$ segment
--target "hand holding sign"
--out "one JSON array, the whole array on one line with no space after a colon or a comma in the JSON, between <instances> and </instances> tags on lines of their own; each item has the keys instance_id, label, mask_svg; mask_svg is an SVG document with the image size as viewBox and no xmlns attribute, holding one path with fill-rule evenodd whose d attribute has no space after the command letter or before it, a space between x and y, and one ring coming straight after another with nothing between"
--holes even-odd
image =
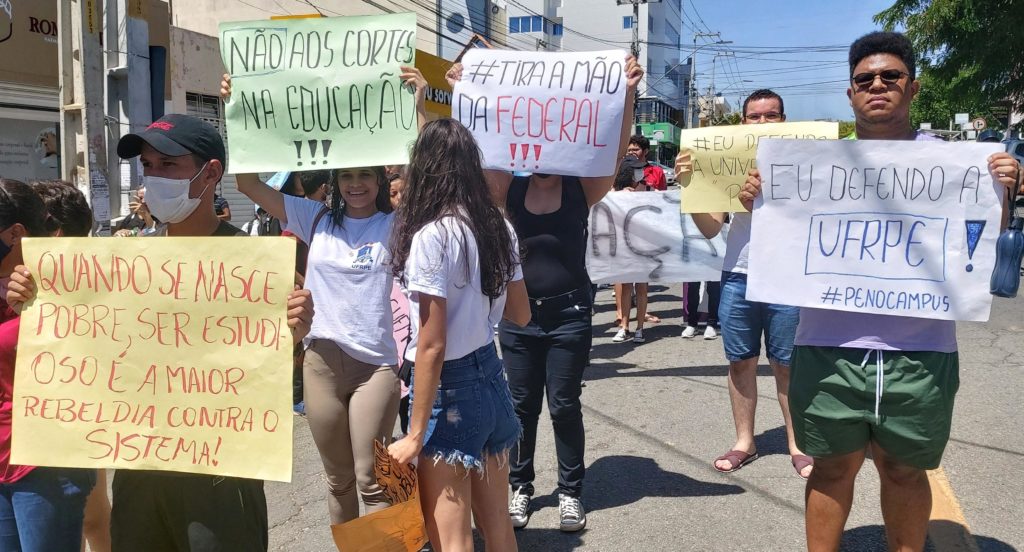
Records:
<instances>
[{"instance_id":1,"label":"hand holding sign","mask_svg":"<svg viewBox=\"0 0 1024 552\"><path fill-rule=\"evenodd\" d=\"M452 115L472 131L483 152L485 168L506 171L521 170L590 177L608 176L615 172L627 92L635 88L643 73L636 61L617 51L578 53L552 52L523 52L478 49L468 51L461 66L455 65L446 76L455 86Z\"/></svg>"}]
</instances>

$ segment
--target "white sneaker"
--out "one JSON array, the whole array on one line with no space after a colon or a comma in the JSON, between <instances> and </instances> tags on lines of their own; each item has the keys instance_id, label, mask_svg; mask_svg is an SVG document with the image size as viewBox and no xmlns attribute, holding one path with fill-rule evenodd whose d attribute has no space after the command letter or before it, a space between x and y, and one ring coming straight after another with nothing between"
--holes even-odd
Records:
<instances>
[{"instance_id":1,"label":"white sneaker","mask_svg":"<svg viewBox=\"0 0 1024 552\"><path fill-rule=\"evenodd\" d=\"M620 328L613 338L611 342L619 343L627 341L630 337L630 332L624 328Z\"/></svg>"},{"instance_id":2,"label":"white sneaker","mask_svg":"<svg viewBox=\"0 0 1024 552\"><path fill-rule=\"evenodd\" d=\"M521 528L526 526L530 517L530 508L531 496L521 492L521 489L516 489L511 499L509 507L509 513L513 528Z\"/></svg>"},{"instance_id":3,"label":"white sneaker","mask_svg":"<svg viewBox=\"0 0 1024 552\"><path fill-rule=\"evenodd\" d=\"M687 338L687 339L695 337L697 331L695 327L691 326L686 326L681 335L682 338Z\"/></svg>"},{"instance_id":4,"label":"white sneaker","mask_svg":"<svg viewBox=\"0 0 1024 552\"><path fill-rule=\"evenodd\" d=\"M561 493L559 497L560 530L564 532L574 532L579 531L586 526L586 515L579 498L572 497Z\"/></svg>"},{"instance_id":5,"label":"white sneaker","mask_svg":"<svg viewBox=\"0 0 1024 552\"><path fill-rule=\"evenodd\" d=\"M705 330L704 335L704 340L710 340L717 339L718 335L714 327L710 325L708 325Z\"/></svg>"},{"instance_id":6,"label":"white sneaker","mask_svg":"<svg viewBox=\"0 0 1024 552\"><path fill-rule=\"evenodd\" d=\"M641 329L637 329L633 336L632 341L635 343L644 343L645 339L643 335L643 330Z\"/></svg>"}]
</instances>

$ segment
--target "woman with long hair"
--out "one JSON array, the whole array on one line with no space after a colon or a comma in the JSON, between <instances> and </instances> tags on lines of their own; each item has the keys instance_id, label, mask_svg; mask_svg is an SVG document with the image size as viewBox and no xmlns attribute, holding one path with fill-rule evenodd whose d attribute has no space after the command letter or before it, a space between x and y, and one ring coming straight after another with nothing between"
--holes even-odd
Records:
<instances>
[{"instance_id":1,"label":"woman with long hair","mask_svg":"<svg viewBox=\"0 0 1024 552\"><path fill-rule=\"evenodd\" d=\"M614 175L593 178L540 173L524 176L488 169L485 174L494 202L506 212L526 251L523 268L532 314L532 321L524 329L505 322L499 325L499 339L517 414L523 426L523 437L511 455L510 482L514 492L509 511L514 527L524 527L529 520L531 498L534 493L534 457L538 421L545 394L554 432L558 466L559 528L563 531L580 531L587 523L581 499L585 469L585 435L581 400L583 371L589 360L592 337L592 290L585 263L589 210L613 188ZM620 141L617 149L608 148L608 154L623 159L632 128L635 92L643 73L634 56L627 56L624 74L627 83ZM462 64L455 64L445 77L454 85L462 78Z\"/></svg>"},{"instance_id":2,"label":"woman with long hair","mask_svg":"<svg viewBox=\"0 0 1024 552\"><path fill-rule=\"evenodd\" d=\"M393 323L390 296L393 284L389 244L393 222L388 184L382 167L355 167L335 170L327 203L284 194L262 182L255 174L237 174L237 188L283 224L285 228L309 246L304 285L319 299L309 335L304 340L306 350L303 363L304 405L309 426L326 470L328 489L328 507L332 525L358 518L360 496L368 514L390 506L373 473L373 441L389 441L397 418L400 386L396 373L398 351L392 335ZM402 80L415 88L416 106L421 123L425 120L424 96L427 82L416 68L403 67ZM230 97L230 77L225 74L221 92L226 99Z\"/></svg>"},{"instance_id":3,"label":"woman with long hair","mask_svg":"<svg viewBox=\"0 0 1024 552\"><path fill-rule=\"evenodd\" d=\"M418 458L420 500L428 532L435 551L472 552L471 513L484 538L488 552L505 552L518 549L507 511L508 452L522 435L504 371L493 341L493 327L501 318L520 327L529 322L530 314L519 261L518 243L514 231L490 199L481 165L480 152L470 132L454 119L440 119L424 126L411 155L392 242L393 270L409 297L413 334L405 357L413 362L411 418L407 436L388 447L393 458L402 463Z\"/></svg>"},{"instance_id":4,"label":"woman with long hair","mask_svg":"<svg viewBox=\"0 0 1024 552\"><path fill-rule=\"evenodd\" d=\"M13 384L20 318L6 301L8 283L12 272L23 263L22 240L28 237L44 237L61 234L62 222L47 212L47 208L40 196L28 185L19 181L0 178L0 286L4 300L0 305L0 550L18 550L26 552L77 552L81 546L85 501L96 481L96 470L12 465L10 461L12 428ZM69 205L67 221L82 219L81 214ZM86 217L88 222L88 208L83 201Z\"/></svg>"}]
</instances>

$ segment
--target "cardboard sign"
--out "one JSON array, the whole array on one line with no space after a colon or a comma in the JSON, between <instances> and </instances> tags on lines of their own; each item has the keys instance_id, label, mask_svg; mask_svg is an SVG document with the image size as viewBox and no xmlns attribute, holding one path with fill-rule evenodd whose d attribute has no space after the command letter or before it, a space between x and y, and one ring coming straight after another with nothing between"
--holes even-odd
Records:
<instances>
[{"instance_id":1,"label":"cardboard sign","mask_svg":"<svg viewBox=\"0 0 1024 552\"><path fill-rule=\"evenodd\" d=\"M950 320L986 321L991 307L989 282L995 259L995 241L999 233L1003 188L992 180L987 167L987 156L1003 149L1001 144L955 143L924 141L806 141L762 140L757 157L762 177L762 192L754 209L747 296L750 300L827 309Z\"/></svg>"},{"instance_id":2,"label":"cardboard sign","mask_svg":"<svg viewBox=\"0 0 1024 552\"><path fill-rule=\"evenodd\" d=\"M410 146L417 136L417 119L414 92L402 84L400 66L414 66L416 38L416 14L407 13L376 16L321 18L224 23L220 25L220 42L223 62L232 79L232 95L225 108L230 173L245 173L326 169L407 163Z\"/></svg>"},{"instance_id":3,"label":"cardboard sign","mask_svg":"<svg viewBox=\"0 0 1024 552\"><path fill-rule=\"evenodd\" d=\"M295 248L287 238L247 238L245 247L239 247L237 238L159 238L114 240L89 238L25 239L24 258L34 277L38 294L22 313L14 388L12 462L21 465L162 470L290 481L292 458L292 335L287 323L287 296L293 286L293 271L275 267L294 267Z\"/></svg>"},{"instance_id":4,"label":"cardboard sign","mask_svg":"<svg viewBox=\"0 0 1024 552\"><path fill-rule=\"evenodd\" d=\"M485 168L507 171L543 172L586 177L601 177L613 174L616 168L627 84L625 72L626 54L620 50L573 53L471 49L464 55L462 80L455 86L451 115L472 131L483 153Z\"/></svg>"},{"instance_id":5,"label":"cardboard sign","mask_svg":"<svg viewBox=\"0 0 1024 552\"><path fill-rule=\"evenodd\" d=\"M730 212L746 212L737 198L749 170L757 167L756 160L758 142L764 138L809 139L836 139L838 135L838 122L794 122L706 127L682 130L680 136L680 149L687 149L692 153L693 173L689 183L682 188L682 208L689 213Z\"/></svg>"},{"instance_id":6,"label":"cardboard sign","mask_svg":"<svg viewBox=\"0 0 1024 552\"><path fill-rule=\"evenodd\" d=\"M721 277L728 225L724 225L722 232L711 241L703 237L690 216L680 212L678 191L646 192L619 191L610 193L591 209L589 240L586 262L589 275L593 283L662 283L718 281Z\"/></svg>"},{"instance_id":7,"label":"cardboard sign","mask_svg":"<svg viewBox=\"0 0 1024 552\"><path fill-rule=\"evenodd\" d=\"M332 535L339 552L418 552L428 541L418 494L416 471L413 465L400 465L392 459L383 443L374 441L375 460L374 467L376 479L393 506L339 525L332 525Z\"/></svg>"}]
</instances>

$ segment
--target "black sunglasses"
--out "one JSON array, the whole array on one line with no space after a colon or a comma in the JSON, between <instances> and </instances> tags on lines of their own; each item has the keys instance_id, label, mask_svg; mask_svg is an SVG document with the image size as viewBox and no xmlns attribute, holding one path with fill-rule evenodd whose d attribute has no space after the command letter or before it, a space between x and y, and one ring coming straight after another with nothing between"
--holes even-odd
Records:
<instances>
[{"instance_id":1,"label":"black sunglasses","mask_svg":"<svg viewBox=\"0 0 1024 552\"><path fill-rule=\"evenodd\" d=\"M876 77L880 77L882 82L887 85L897 84L903 76L909 76L909 73L895 69L889 69L878 73L868 72L860 73L852 77L851 81L859 87L864 87L871 86L874 82Z\"/></svg>"}]
</instances>

